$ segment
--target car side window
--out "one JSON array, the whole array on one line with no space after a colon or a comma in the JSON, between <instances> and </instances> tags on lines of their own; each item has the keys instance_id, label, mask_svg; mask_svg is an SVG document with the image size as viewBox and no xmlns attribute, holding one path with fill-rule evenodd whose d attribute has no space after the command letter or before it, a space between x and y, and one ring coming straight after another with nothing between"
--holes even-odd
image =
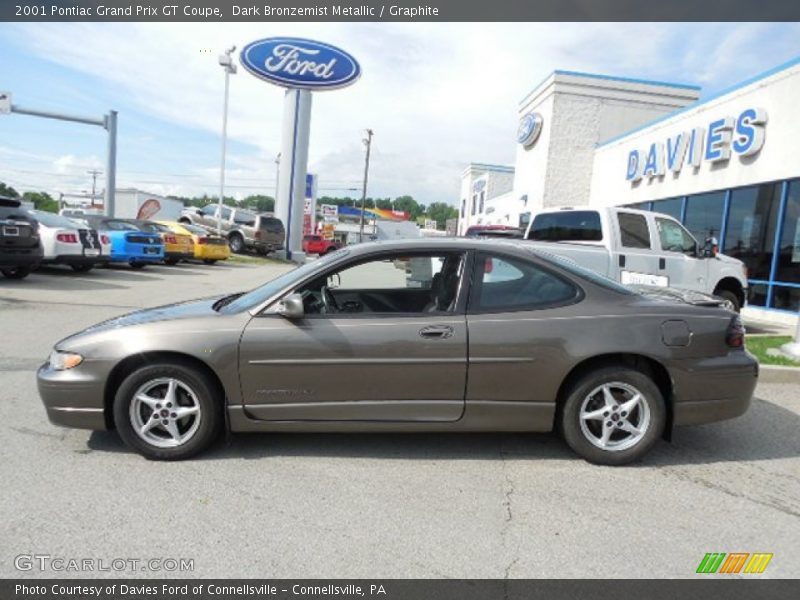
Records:
<instances>
[{"instance_id":1,"label":"car side window","mask_svg":"<svg viewBox=\"0 0 800 600\"><path fill-rule=\"evenodd\" d=\"M659 217L655 218L662 250L667 251L679 252L694 256L697 251L697 244L695 240L683 226L672 220Z\"/></svg>"},{"instance_id":2,"label":"car side window","mask_svg":"<svg viewBox=\"0 0 800 600\"><path fill-rule=\"evenodd\" d=\"M651 249L650 234L646 219L643 215L620 212L618 215L618 222L620 231L621 243L623 247L639 249Z\"/></svg>"},{"instance_id":3,"label":"car side window","mask_svg":"<svg viewBox=\"0 0 800 600\"><path fill-rule=\"evenodd\" d=\"M212 216L215 214L217 206L212 204L211 204L204 206L201 210L202 214L206 216Z\"/></svg>"},{"instance_id":4,"label":"car side window","mask_svg":"<svg viewBox=\"0 0 800 600\"><path fill-rule=\"evenodd\" d=\"M479 253L476 260L473 295L470 301L470 312L490 312L530 310L565 304L577 299L580 293L579 289L569 281L531 262L511 257Z\"/></svg>"},{"instance_id":5,"label":"car side window","mask_svg":"<svg viewBox=\"0 0 800 600\"><path fill-rule=\"evenodd\" d=\"M359 314L397 314L442 313L455 311L465 257L462 253L443 252L439 253L419 253L399 255L384 255L349 266L311 281L296 291L303 296L306 315L329 315L338 313Z\"/></svg>"},{"instance_id":6,"label":"car side window","mask_svg":"<svg viewBox=\"0 0 800 600\"><path fill-rule=\"evenodd\" d=\"M231 216L231 210L232 209L223 207L221 215L223 215L220 217L224 220L229 220Z\"/></svg>"}]
</instances>

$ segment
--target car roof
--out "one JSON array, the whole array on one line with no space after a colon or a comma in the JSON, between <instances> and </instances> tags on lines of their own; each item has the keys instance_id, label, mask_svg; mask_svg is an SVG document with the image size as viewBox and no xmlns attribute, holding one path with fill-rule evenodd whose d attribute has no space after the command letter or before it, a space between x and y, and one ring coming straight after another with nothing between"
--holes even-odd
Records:
<instances>
[{"instance_id":1,"label":"car roof","mask_svg":"<svg viewBox=\"0 0 800 600\"><path fill-rule=\"evenodd\" d=\"M384 240L346 246L352 255L370 254L385 251L446 250L452 251L476 249L480 250L516 253L522 255L531 254L544 255L535 250L530 243L524 240L516 239L485 238L447 237L432 237L428 238L422 238L391 240Z\"/></svg>"}]
</instances>

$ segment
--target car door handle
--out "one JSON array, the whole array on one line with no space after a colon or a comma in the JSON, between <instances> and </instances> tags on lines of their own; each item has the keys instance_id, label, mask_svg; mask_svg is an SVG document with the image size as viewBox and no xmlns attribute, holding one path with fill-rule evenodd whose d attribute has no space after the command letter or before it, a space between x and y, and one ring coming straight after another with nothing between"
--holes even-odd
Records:
<instances>
[{"instance_id":1,"label":"car door handle","mask_svg":"<svg viewBox=\"0 0 800 600\"><path fill-rule=\"evenodd\" d=\"M444 339L452 337L454 333L454 329L450 326L442 325L433 325L422 328L419 332L420 336L427 339Z\"/></svg>"},{"instance_id":2,"label":"car door handle","mask_svg":"<svg viewBox=\"0 0 800 600\"><path fill-rule=\"evenodd\" d=\"M662 257L662 258L659 259L659 269L663 269L662 270L666 268L666 259Z\"/></svg>"}]
</instances>

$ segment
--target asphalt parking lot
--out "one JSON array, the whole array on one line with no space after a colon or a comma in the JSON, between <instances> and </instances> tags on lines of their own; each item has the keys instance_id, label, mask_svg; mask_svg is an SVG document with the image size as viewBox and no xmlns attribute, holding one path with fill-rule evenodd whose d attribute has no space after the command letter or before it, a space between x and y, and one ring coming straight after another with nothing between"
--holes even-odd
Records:
<instances>
[{"instance_id":1,"label":"asphalt parking lot","mask_svg":"<svg viewBox=\"0 0 800 600\"><path fill-rule=\"evenodd\" d=\"M179 463L152 463L127 450L114 433L61 429L49 424L36 392L35 372L57 340L83 327L137 308L252 287L288 268L275 262L257 266L238 264L149 267L143 271L104 269L81 275L54 267L20 282L0 280L0 518L0 576L77 576L81 573L19 572L14 558L25 553L70 558L116 559L193 558L193 573L107 572L93 575L229 577L469 577L691 577L706 552L770 552L775 554L763 577L799 577L800 570L800 389L789 384L760 384L753 407L745 416L730 422L677 430L672 443L661 442L642 465L620 468L595 467L577 459L555 435L513 434L383 435L238 435L195 460Z\"/></svg>"}]
</instances>

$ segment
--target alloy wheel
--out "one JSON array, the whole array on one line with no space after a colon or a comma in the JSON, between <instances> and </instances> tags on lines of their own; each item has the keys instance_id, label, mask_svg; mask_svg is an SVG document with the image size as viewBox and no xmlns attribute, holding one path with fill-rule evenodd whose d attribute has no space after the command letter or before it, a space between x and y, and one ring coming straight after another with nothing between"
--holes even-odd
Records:
<instances>
[{"instance_id":1,"label":"alloy wheel","mask_svg":"<svg viewBox=\"0 0 800 600\"><path fill-rule=\"evenodd\" d=\"M609 382L598 386L587 395L581 405L579 417L581 431L588 441L598 448L607 451L621 451L631 448L641 441L650 426L650 407L643 393L630 384L621 382Z\"/></svg>"},{"instance_id":2,"label":"alloy wheel","mask_svg":"<svg viewBox=\"0 0 800 600\"><path fill-rule=\"evenodd\" d=\"M171 448L183 445L193 438L199 427L202 417L201 407L195 392L185 383L175 378L158 378L147 382L136 391L130 403L129 417L134 432L147 443L158 448Z\"/></svg>"}]
</instances>

